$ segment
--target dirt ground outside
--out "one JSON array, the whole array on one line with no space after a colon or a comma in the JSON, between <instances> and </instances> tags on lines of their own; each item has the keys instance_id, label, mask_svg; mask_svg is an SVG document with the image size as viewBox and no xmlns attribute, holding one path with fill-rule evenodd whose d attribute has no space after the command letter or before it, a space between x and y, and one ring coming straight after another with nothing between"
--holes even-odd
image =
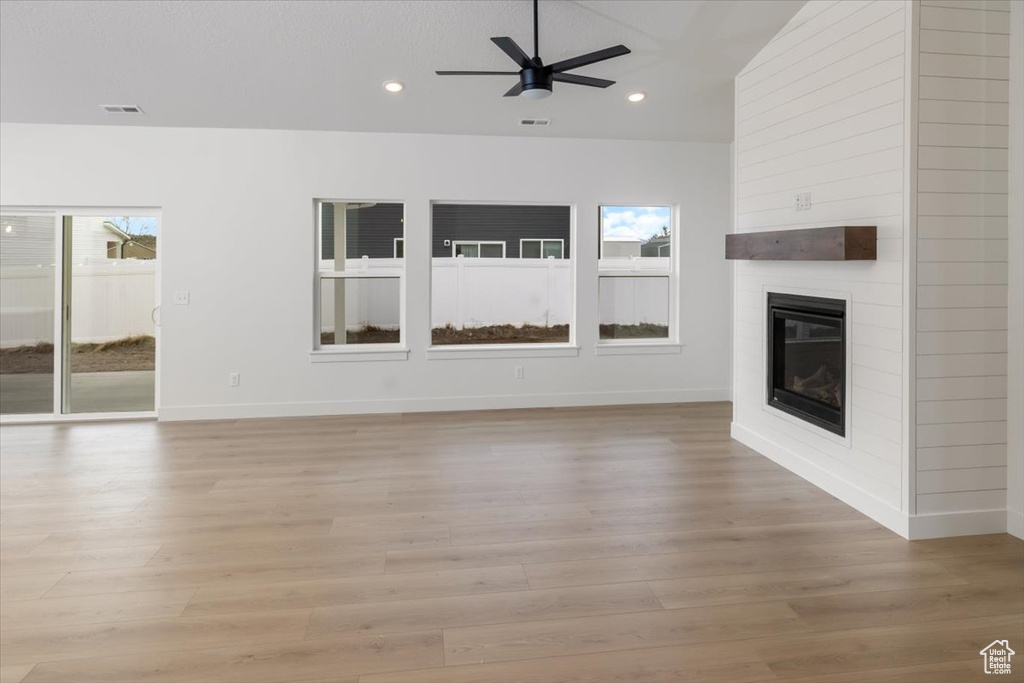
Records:
<instances>
[{"instance_id":1,"label":"dirt ground outside","mask_svg":"<svg viewBox=\"0 0 1024 683\"><path fill-rule=\"evenodd\" d=\"M109 372L147 370L155 370L155 340L153 336L140 335L98 344L73 344L70 362L72 372ZM52 343L41 343L34 345L0 349L0 374L38 374L52 373L54 348Z\"/></svg>"},{"instance_id":2,"label":"dirt ground outside","mask_svg":"<svg viewBox=\"0 0 1024 683\"><path fill-rule=\"evenodd\" d=\"M450 326L432 329L432 344L437 345L549 343L567 343L569 339L569 325L540 326L530 325L515 326L509 324L460 329ZM606 324L600 326L600 339L637 339L668 338L668 326L644 323L637 325ZM347 344L396 343L400 341L399 331L370 326L357 331L347 331ZM334 344L334 333L321 333L321 346Z\"/></svg>"},{"instance_id":3,"label":"dirt ground outside","mask_svg":"<svg viewBox=\"0 0 1024 683\"><path fill-rule=\"evenodd\" d=\"M437 345L486 344L551 343L565 343L569 341L569 325L544 326L524 325L520 326L508 325L495 325L482 327L458 329L451 326L432 329L432 344Z\"/></svg>"},{"instance_id":4,"label":"dirt ground outside","mask_svg":"<svg viewBox=\"0 0 1024 683\"><path fill-rule=\"evenodd\" d=\"M599 325L599 339L638 339L661 338L668 338L668 326L646 323L636 325L604 324Z\"/></svg>"},{"instance_id":5,"label":"dirt ground outside","mask_svg":"<svg viewBox=\"0 0 1024 683\"><path fill-rule=\"evenodd\" d=\"M358 330L346 332L346 344L395 343L399 343L400 339L400 330L394 329L388 329L372 326L368 326ZM320 341L321 345L333 345L335 336L333 332L321 333Z\"/></svg>"}]
</instances>

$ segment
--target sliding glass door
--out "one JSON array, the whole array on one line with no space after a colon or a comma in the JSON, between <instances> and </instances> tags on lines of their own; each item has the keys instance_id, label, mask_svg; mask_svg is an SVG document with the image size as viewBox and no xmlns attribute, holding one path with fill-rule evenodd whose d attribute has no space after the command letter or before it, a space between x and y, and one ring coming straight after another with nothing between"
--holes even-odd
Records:
<instances>
[{"instance_id":1,"label":"sliding glass door","mask_svg":"<svg viewBox=\"0 0 1024 683\"><path fill-rule=\"evenodd\" d=\"M0 256L0 374L0 414L49 416L147 413L155 410L157 270L157 218L149 216L64 215L22 216L4 214L0 222L3 241Z\"/></svg>"},{"instance_id":2,"label":"sliding glass door","mask_svg":"<svg viewBox=\"0 0 1024 683\"><path fill-rule=\"evenodd\" d=\"M0 214L0 415L22 415L54 413L55 365L55 294L57 271L57 237L55 217L51 215L18 215Z\"/></svg>"}]
</instances>

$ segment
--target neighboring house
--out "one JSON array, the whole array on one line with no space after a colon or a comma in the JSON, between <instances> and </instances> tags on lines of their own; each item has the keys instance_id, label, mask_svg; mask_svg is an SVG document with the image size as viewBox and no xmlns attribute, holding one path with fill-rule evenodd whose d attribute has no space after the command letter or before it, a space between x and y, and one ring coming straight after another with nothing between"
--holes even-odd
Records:
<instances>
[{"instance_id":1,"label":"neighboring house","mask_svg":"<svg viewBox=\"0 0 1024 683\"><path fill-rule=\"evenodd\" d=\"M56 262L56 227L53 217L39 216L2 216L0 220L0 264L7 266L50 266ZM106 260L112 253L121 253L123 244L131 241L132 237L101 217L75 217L73 221L72 246L72 259L77 265L92 260Z\"/></svg>"},{"instance_id":2,"label":"neighboring house","mask_svg":"<svg viewBox=\"0 0 1024 683\"><path fill-rule=\"evenodd\" d=\"M642 253L642 240L636 237L624 236L610 236L604 238L602 242L601 258L622 258L639 257Z\"/></svg>"},{"instance_id":3,"label":"neighboring house","mask_svg":"<svg viewBox=\"0 0 1024 683\"><path fill-rule=\"evenodd\" d=\"M666 257L670 256L671 235L663 234L654 237L643 243L640 250L640 256L645 257Z\"/></svg>"},{"instance_id":4,"label":"neighboring house","mask_svg":"<svg viewBox=\"0 0 1024 683\"><path fill-rule=\"evenodd\" d=\"M107 257L113 259L129 259L148 260L157 258L156 243L156 237L152 235L130 235L121 233L127 239L116 241L107 241Z\"/></svg>"},{"instance_id":5,"label":"neighboring house","mask_svg":"<svg viewBox=\"0 0 1024 683\"><path fill-rule=\"evenodd\" d=\"M570 258L570 208L566 206L487 205L435 204L433 208L432 243L432 257L450 257L454 256L508 258ZM350 209L346 213L346 256L351 259L367 256L371 258L390 258L404 255L403 229L403 207L399 204L380 204L367 207ZM322 258L331 260L334 255L334 225L335 205L324 202L321 215L322 241Z\"/></svg>"},{"instance_id":6,"label":"neighboring house","mask_svg":"<svg viewBox=\"0 0 1024 683\"><path fill-rule=\"evenodd\" d=\"M395 258L397 249L401 249L405 244L395 242L402 239L404 227L403 221L404 209L402 204L390 203L382 203L368 206L364 204L355 205L360 208L349 208L346 212L346 257L352 259L367 256L371 258ZM322 258L329 260L334 258L334 224L336 205L325 202L321 204ZM404 251L397 255L404 255Z\"/></svg>"}]
</instances>

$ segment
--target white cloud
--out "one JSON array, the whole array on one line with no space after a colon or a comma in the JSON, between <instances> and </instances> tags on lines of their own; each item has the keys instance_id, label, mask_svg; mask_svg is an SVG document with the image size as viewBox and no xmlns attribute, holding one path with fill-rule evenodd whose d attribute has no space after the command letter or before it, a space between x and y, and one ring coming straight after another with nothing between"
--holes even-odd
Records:
<instances>
[{"instance_id":1,"label":"white cloud","mask_svg":"<svg viewBox=\"0 0 1024 683\"><path fill-rule=\"evenodd\" d=\"M602 234L607 237L632 237L645 241L656 235L661 233L662 227L671 225L669 207L602 207Z\"/></svg>"}]
</instances>

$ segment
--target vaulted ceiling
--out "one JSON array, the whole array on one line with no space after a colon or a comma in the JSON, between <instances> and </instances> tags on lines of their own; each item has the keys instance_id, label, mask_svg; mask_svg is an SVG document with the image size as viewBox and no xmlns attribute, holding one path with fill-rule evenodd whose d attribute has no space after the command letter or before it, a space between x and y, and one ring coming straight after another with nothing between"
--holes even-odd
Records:
<instances>
[{"instance_id":1,"label":"vaulted ceiling","mask_svg":"<svg viewBox=\"0 0 1024 683\"><path fill-rule=\"evenodd\" d=\"M515 70L515 66L488 38L509 35L532 53L532 7L529 0L243 1L4 0L0 5L0 122L18 122L547 136L622 139L724 141L732 140L732 78L794 14L804 0L589 0L540 2L540 53L547 63L621 43L633 49L630 55L579 69L575 72L618 81L606 90L555 83L554 96L540 101L501 97L516 77L438 77L435 69ZM144 115L107 114L100 104L138 104ZM541 129L519 127L520 118L551 118L551 126ZM387 94L380 85L389 78L403 81L408 87L398 95ZM645 91L648 99L637 106L625 99L631 91Z\"/></svg>"}]
</instances>

